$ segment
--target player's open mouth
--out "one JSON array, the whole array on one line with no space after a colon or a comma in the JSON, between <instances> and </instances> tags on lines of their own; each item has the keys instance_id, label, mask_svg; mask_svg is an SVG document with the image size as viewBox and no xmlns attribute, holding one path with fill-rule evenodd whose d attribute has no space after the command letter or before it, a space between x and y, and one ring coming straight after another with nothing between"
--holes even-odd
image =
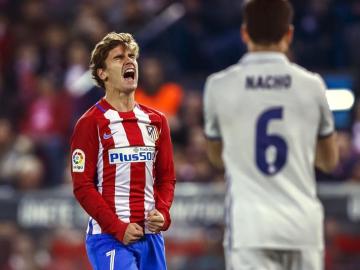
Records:
<instances>
[{"instance_id":1,"label":"player's open mouth","mask_svg":"<svg viewBox=\"0 0 360 270\"><path fill-rule=\"evenodd\" d=\"M131 67L130 67L126 69L125 70L123 76L125 80L129 80L128 81L136 79L135 78L135 68Z\"/></svg>"}]
</instances>

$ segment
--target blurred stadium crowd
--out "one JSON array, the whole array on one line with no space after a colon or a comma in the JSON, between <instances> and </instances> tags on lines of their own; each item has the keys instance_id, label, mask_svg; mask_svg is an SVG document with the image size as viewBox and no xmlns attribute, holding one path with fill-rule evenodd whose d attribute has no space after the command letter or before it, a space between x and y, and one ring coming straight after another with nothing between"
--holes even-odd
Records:
<instances>
[{"instance_id":1,"label":"blurred stadium crowd","mask_svg":"<svg viewBox=\"0 0 360 270\"><path fill-rule=\"evenodd\" d=\"M140 81L136 99L140 102L159 109L167 115L172 131L175 162L178 182L197 182L206 183L222 181L223 172L214 170L208 163L205 152L205 141L202 129L202 88L206 76L238 61L246 49L240 39L239 33L241 0L186 0L180 1L158 0L0 0L0 189L6 192L25 192L48 188L71 189L68 152L70 135L76 119L103 95L103 90L93 85L87 72L90 53L95 44L109 31L133 33L140 46ZM355 0L294 0L295 11L295 39L289 58L310 69L322 73L346 73L355 80L353 92L358 96L358 83L356 79L360 74L360 2ZM10 223L0 221L0 270L89 269L83 248L83 231L59 228L47 234L24 231ZM355 104L350 124L339 131L339 141L341 152L341 163L332 175L319 175L319 181L346 182L360 183L360 106ZM360 239L342 239L346 244L338 244L332 237L339 231L337 222L332 220L327 223L328 240L327 269L360 269ZM216 269L213 263L196 269ZM221 256L221 246L212 247ZM169 252L176 248L176 243L171 243ZM192 269L178 267L173 269Z\"/></svg>"}]
</instances>

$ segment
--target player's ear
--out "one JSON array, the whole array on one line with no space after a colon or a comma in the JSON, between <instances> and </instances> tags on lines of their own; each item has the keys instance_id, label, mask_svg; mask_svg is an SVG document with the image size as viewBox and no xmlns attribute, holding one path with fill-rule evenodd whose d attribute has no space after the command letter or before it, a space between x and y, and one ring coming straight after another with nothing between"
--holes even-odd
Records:
<instances>
[{"instance_id":1,"label":"player's ear","mask_svg":"<svg viewBox=\"0 0 360 270\"><path fill-rule=\"evenodd\" d=\"M100 69L97 69L97 74L100 79L104 81L106 80L108 75L107 74L106 70L102 68L98 68Z\"/></svg>"},{"instance_id":2,"label":"player's ear","mask_svg":"<svg viewBox=\"0 0 360 270\"><path fill-rule=\"evenodd\" d=\"M286 39L288 44L291 44L293 39L294 33L294 27L293 25L289 25L289 26L288 30L286 34Z\"/></svg>"},{"instance_id":3,"label":"player's ear","mask_svg":"<svg viewBox=\"0 0 360 270\"><path fill-rule=\"evenodd\" d=\"M247 44L250 40L250 39L247 29L246 24L242 24L240 32L241 32L241 37L244 43Z\"/></svg>"}]
</instances>

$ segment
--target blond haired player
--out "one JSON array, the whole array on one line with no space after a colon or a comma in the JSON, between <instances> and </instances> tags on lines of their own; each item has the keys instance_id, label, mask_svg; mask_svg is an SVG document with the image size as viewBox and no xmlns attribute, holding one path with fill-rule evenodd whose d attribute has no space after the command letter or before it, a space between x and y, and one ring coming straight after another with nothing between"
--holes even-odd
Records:
<instances>
[{"instance_id":1,"label":"blond haired player","mask_svg":"<svg viewBox=\"0 0 360 270\"><path fill-rule=\"evenodd\" d=\"M133 37L127 33L108 33L96 46L92 52L90 66L93 77L100 87L104 88L105 96L85 113L76 124L71 142L72 164L72 175L75 197L90 216L87 230L86 247L92 266L97 270L112 270L117 269L136 270L141 269L152 270L166 269L163 238L160 232L167 229L171 222L169 210L173 199L175 180L172 149L168 124L162 113L137 103L134 99L134 94L138 81L138 63L139 48Z\"/></svg>"}]
</instances>

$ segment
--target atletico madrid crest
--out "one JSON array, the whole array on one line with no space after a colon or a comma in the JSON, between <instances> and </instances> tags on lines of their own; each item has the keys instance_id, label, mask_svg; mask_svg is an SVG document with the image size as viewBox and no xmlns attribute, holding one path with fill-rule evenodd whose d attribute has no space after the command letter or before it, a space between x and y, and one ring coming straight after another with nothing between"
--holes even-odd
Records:
<instances>
[{"instance_id":1,"label":"atletico madrid crest","mask_svg":"<svg viewBox=\"0 0 360 270\"><path fill-rule=\"evenodd\" d=\"M157 141L159 137L159 133L157 127L152 125L147 125L146 127L148 134L155 143Z\"/></svg>"}]
</instances>

